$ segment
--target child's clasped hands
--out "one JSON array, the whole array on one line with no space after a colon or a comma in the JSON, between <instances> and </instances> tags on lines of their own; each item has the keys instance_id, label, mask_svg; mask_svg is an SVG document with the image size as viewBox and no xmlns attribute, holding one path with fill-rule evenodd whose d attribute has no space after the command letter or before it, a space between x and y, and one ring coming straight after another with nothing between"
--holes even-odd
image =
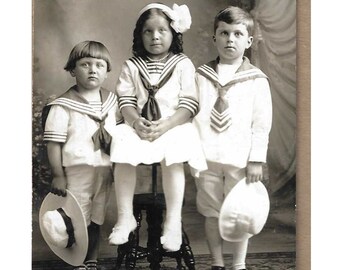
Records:
<instances>
[{"instance_id":1,"label":"child's clasped hands","mask_svg":"<svg viewBox=\"0 0 340 270\"><path fill-rule=\"evenodd\" d=\"M157 139L163 134L170 129L169 120L169 118L165 119L155 120L157 121L152 121L148 120L143 117L139 117L134 121L132 126L136 131L138 135L141 139L150 141L151 142Z\"/></svg>"}]
</instances>

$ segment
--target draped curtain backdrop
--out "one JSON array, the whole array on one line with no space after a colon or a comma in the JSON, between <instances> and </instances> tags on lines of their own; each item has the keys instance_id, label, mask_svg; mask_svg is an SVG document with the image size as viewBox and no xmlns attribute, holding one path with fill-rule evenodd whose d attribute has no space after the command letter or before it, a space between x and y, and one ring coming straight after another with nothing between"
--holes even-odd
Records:
<instances>
[{"instance_id":1,"label":"draped curtain backdrop","mask_svg":"<svg viewBox=\"0 0 340 270\"><path fill-rule=\"evenodd\" d=\"M184 36L184 44L185 52L192 60L196 67L216 57L216 49L212 43L213 27L213 19L217 12L229 4L242 5L247 9L251 9L256 21L255 39L251 50L252 62L259 67L268 75L271 85L273 104L273 121L268 154L268 164L270 176L270 187L273 192L278 190L295 175L296 99L296 0L213 0L209 1L199 0L176 0L177 4L187 4L190 8L193 23L191 29ZM73 78L63 69L70 51L75 44L81 41L91 39L103 42L111 52L114 62L113 69L103 86L113 91L119 74L121 66L125 59L131 56L132 35L138 10L152 0L126 0L122 1L100 0L85 0L81 1L73 0L34 0L34 61L33 86L35 92L42 93L47 97L53 94L58 96L74 83ZM161 1L171 7L174 1L167 0Z\"/></svg>"},{"instance_id":2,"label":"draped curtain backdrop","mask_svg":"<svg viewBox=\"0 0 340 270\"><path fill-rule=\"evenodd\" d=\"M254 42L252 46L252 63L259 67L269 77L271 89L273 105L273 121L269 144L268 155L268 163L270 178L270 186L273 192L277 191L289 181L296 173L296 0L256 0L255 7L251 12L255 20L255 27Z\"/></svg>"}]
</instances>

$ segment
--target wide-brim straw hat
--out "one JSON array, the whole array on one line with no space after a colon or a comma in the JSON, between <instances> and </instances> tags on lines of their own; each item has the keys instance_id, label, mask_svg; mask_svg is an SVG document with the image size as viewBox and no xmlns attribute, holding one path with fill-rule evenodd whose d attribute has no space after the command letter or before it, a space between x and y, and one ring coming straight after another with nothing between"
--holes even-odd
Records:
<instances>
[{"instance_id":1,"label":"wide-brim straw hat","mask_svg":"<svg viewBox=\"0 0 340 270\"><path fill-rule=\"evenodd\" d=\"M42 203L39 213L39 223L41 232L44 239L52 251L59 257L64 261L69 264L74 266L81 265L84 261L87 253L88 247L88 237L87 226L85 218L83 214L80 206L77 200L71 192L67 190L67 194L66 197L58 196L54 194L50 193L45 197ZM53 240L57 237L53 237L52 233L47 229L46 222L46 216L51 213L55 214L54 212L60 208L61 208L71 220L73 226L74 232L74 236L75 242L69 247L57 245Z\"/></svg>"},{"instance_id":2,"label":"wide-brim straw hat","mask_svg":"<svg viewBox=\"0 0 340 270\"><path fill-rule=\"evenodd\" d=\"M263 229L268 217L270 206L269 196L266 188L261 182L249 183L246 182L246 178L244 178L235 185L226 197L221 207L219 219L219 231L222 238L227 241L234 242L239 242L247 239L259 233Z\"/></svg>"}]
</instances>

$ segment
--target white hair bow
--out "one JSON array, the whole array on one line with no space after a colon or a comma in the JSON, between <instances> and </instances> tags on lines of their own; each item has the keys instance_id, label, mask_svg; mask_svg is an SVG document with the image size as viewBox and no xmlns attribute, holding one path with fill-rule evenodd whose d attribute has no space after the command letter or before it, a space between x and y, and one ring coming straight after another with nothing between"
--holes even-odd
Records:
<instances>
[{"instance_id":1,"label":"white hair bow","mask_svg":"<svg viewBox=\"0 0 340 270\"><path fill-rule=\"evenodd\" d=\"M187 31L190 27L192 22L190 13L189 8L185 5L178 6L177 4L174 4L172 9L165 5L157 3L151 3L143 8L139 13L138 16L142 15L145 11L150 9L155 8L162 10L172 21L169 25L178 33L183 33Z\"/></svg>"}]
</instances>

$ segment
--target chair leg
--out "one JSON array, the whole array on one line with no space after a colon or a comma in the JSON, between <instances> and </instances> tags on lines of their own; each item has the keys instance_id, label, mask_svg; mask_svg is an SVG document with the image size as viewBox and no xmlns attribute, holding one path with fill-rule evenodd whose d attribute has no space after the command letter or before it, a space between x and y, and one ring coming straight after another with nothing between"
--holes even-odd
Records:
<instances>
[{"instance_id":1,"label":"chair leg","mask_svg":"<svg viewBox=\"0 0 340 270\"><path fill-rule=\"evenodd\" d=\"M134 232L131 232L129 236L128 249L125 262L126 269L135 269L136 265L138 249L139 245L139 231L141 226L142 214L141 209L134 209L134 215L137 223L137 227Z\"/></svg>"},{"instance_id":2,"label":"chair leg","mask_svg":"<svg viewBox=\"0 0 340 270\"><path fill-rule=\"evenodd\" d=\"M177 264L177 265L176 269L179 270L185 270L185 268L182 264L181 252L179 251L178 251L175 257Z\"/></svg>"},{"instance_id":3,"label":"chair leg","mask_svg":"<svg viewBox=\"0 0 340 270\"><path fill-rule=\"evenodd\" d=\"M126 269L135 269L137 257L137 249L136 242L137 240L135 232L131 232L129 236L128 249L128 251L126 255L125 264Z\"/></svg>"},{"instance_id":4,"label":"chair leg","mask_svg":"<svg viewBox=\"0 0 340 270\"><path fill-rule=\"evenodd\" d=\"M190 244L189 239L187 235L184 230L183 228L182 231L182 241L181 250L184 261L189 270L195 270L195 261L194 257Z\"/></svg>"},{"instance_id":5,"label":"chair leg","mask_svg":"<svg viewBox=\"0 0 340 270\"><path fill-rule=\"evenodd\" d=\"M147 258L148 262L150 263L149 268L155 270L159 270L161 266L160 267L160 262L163 260L162 251L160 240L162 228L163 218L162 214L163 210L155 205L152 205L146 209L146 219L148 226L148 234L147 247L149 251L149 254Z\"/></svg>"},{"instance_id":6,"label":"chair leg","mask_svg":"<svg viewBox=\"0 0 340 270\"><path fill-rule=\"evenodd\" d=\"M126 246L128 245L125 244L123 245L119 245L117 249L117 257L114 269L117 270L119 270L123 261L124 258L128 250Z\"/></svg>"}]
</instances>

